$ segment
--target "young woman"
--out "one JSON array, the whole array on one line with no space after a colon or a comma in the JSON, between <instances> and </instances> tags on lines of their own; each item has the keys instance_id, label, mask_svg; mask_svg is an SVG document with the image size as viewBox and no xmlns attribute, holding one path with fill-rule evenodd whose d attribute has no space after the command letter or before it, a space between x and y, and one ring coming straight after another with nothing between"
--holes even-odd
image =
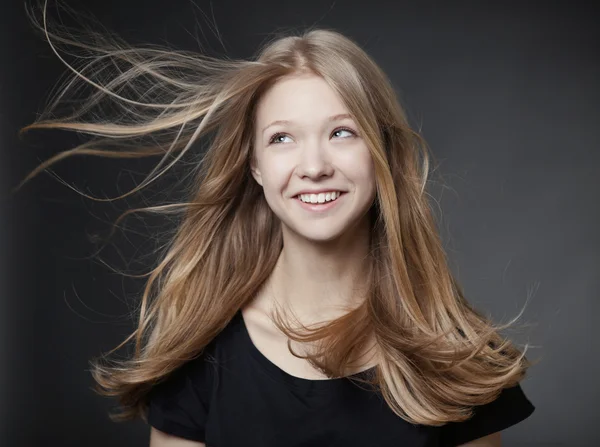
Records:
<instances>
[{"instance_id":1,"label":"young woman","mask_svg":"<svg viewBox=\"0 0 600 447\"><path fill-rule=\"evenodd\" d=\"M225 60L155 48L133 49L120 45L98 48L97 58L76 70L49 110L27 129L68 129L94 137L83 145L50 159L33 171L29 178L63 157L78 153L114 157L163 155L155 170L132 193L142 189L176 163L204 137L211 143L196 170L196 181L185 203L148 208L149 212L182 212L177 231L150 274L142 297L137 330L116 349L135 339L135 354L126 361L97 360L92 371L101 394L118 397L122 411L113 420L145 419L151 426L150 446L280 447L285 446L500 446L500 431L525 419L535 410L519 385L531 363L492 323L470 306L450 272L425 191L430 161L425 143L410 127L388 79L371 58L348 38L332 30L312 29L303 34L277 38L261 49L253 61ZM81 96L80 82L97 89L66 117L55 116L71 91ZM108 64L119 68L107 79ZM70 44L92 50L80 40Z\"/></svg>"}]
</instances>

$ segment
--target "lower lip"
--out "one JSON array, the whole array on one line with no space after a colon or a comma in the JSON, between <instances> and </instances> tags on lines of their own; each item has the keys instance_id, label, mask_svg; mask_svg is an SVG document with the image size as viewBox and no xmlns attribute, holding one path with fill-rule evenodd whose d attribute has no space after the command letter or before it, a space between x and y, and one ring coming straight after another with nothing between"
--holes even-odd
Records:
<instances>
[{"instance_id":1,"label":"lower lip","mask_svg":"<svg viewBox=\"0 0 600 447\"><path fill-rule=\"evenodd\" d=\"M294 199L299 203L301 207L308 211L317 212L323 212L331 209L336 206L339 201L346 193L341 193L335 200L327 202L320 204L315 204L302 202L298 197Z\"/></svg>"}]
</instances>

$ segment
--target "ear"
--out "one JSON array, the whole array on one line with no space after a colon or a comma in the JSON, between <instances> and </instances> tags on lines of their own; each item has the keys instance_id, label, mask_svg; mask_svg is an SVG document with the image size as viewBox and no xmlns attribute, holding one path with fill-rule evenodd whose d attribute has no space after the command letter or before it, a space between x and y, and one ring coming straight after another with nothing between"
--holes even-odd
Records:
<instances>
[{"instance_id":1,"label":"ear","mask_svg":"<svg viewBox=\"0 0 600 447\"><path fill-rule=\"evenodd\" d=\"M250 163L250 167L251 173L256 182L262 187L263 185L262 180L262 176L260 170L258 169L256 161L254 157L252 157L252 159Z\"/></svg>"}]
</instances>

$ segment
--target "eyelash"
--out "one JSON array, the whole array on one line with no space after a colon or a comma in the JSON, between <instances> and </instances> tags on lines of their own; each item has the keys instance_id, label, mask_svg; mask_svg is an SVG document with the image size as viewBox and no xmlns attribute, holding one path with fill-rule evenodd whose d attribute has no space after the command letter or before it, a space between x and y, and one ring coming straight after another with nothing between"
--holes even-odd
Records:
<instances>
[{"instance_id":1,"label":"eyelash","mask_svg":"<svg viewBox=\"0 0 600 447\"><path fill-rule=\"evenodd\" d=\"M340 131L346 131L351 133L355 138L358 134L353 130L349 128L345 127L340 127L332 131L332 135L333 134ZM269 144L283 144L281 143L276 143L275 141L278 137L282 136L286 136L287 134L283 132L279 132L275 134L269 139Z\"/></svg>"}]
</instances>

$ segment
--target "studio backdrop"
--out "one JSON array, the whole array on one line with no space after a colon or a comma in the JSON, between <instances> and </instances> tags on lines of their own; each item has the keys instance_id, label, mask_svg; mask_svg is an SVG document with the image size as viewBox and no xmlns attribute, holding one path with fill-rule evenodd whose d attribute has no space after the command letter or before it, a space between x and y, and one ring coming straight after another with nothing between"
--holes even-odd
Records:
<instances>
[{"instance_id":1,"label":"studio backdrop","mask_svg":"<svg viewBox=\"0 0 600 447\"><path fill-rule=\"evenodd\" d=\"M368 1L329 1L71 0L62 2L82 16L79 21L50 5L51 18L79 29L94 20L132 44L154 44L234 58L248 58L277 32L322 27L341 31L361 45L389 75L414 127L427 141L437 163L429 189L450 263L470 302L497 322L506 322L523 310L518 331L508 333L519 345L528 345L528 357L539 360L521 385L537 409L530 418L504 433L505 446L600 446L598 406L600 367L598 327L600 308L600 130L600 60L598 15L591 2L564 2ZM118 232L99 254L96 238L108 235L114 219L128 207L170 200L164 192L177 174L168 175L141 196L105 204L84 199L68 186L111 198L128 190L152 169L155 159L122 162L75 156L29 182L16 195L10 192L37 163L81 141L75 136L52 131L19 137L18 129L32 122L66 69L27 18L23 1L13 0L0 5L1 54L0 83L0 177L3 191L0 212L0 444L8 446L143 446L148 444L149 428L143 422L115 424L106 415L117 403L93 393L88 361L119 344L135 327L130 315L135 309L143 283L123 276L102 263L135 274L152 264L153 240L145 235L168 229L169 222L129 219L126 232Z\"/></svg>"}]
</instances>

